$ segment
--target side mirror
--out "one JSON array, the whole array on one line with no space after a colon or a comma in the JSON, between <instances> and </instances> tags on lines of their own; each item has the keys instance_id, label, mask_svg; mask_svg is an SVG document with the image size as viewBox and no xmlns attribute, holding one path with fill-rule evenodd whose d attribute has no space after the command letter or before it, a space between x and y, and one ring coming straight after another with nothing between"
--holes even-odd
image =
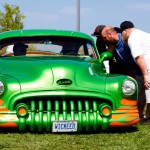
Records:
<instances>
[{"instance_id":1,"label":"side mirror","mask_svg":"<svg viewBox=\"0 0 150 150\"><path fill-rule=\"evenodd\" d=\"M100 56L100 62L103 62L104 60L108 60L113 57L113 54L110 52L103 52Z\"/></svg>"}]
</instances>

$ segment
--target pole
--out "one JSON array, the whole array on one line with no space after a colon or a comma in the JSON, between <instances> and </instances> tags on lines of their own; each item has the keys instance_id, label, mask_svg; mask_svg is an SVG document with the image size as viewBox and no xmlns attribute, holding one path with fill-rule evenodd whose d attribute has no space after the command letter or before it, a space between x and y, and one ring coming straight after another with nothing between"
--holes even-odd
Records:
<instances>
[{"instance_id":1,"label":"pole","mask_svg":"<svg viewBox=\"0 0 150 150\"><path fill-rule=\"evenodd\" d=\"M78 28L75 30L80 31L80 0L77 0L77 24L76 28Z\"/></svg>"}]
</instances>

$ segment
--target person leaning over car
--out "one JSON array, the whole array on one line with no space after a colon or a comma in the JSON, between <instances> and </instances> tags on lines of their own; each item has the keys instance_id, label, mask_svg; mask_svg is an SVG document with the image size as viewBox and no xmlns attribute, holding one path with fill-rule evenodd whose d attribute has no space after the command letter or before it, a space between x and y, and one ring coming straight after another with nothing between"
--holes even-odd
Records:
<instances>
[{"instance_id":1,"label":"person leaning over car","mask_svg":"<svg viewBox=\"0 0 150 150\"><path fill-rule=\"evenodd\" d=\"M96 44L99 54L100 54L106 51L106 44L104 40L102 39L101 34L102 29L106 26L104 25L98 25L95 29L93 33L92 32L91 36L95 36L96 38ZM110 73L109 61L105 60L104 63L105 69L106 67L106 72L109 73Z\"/></svg>"},{"instance_id":2,"label":"person leaning over car","mask_svg":"<svg viewBox=\"0 0 150 150\"><path fill-rule=\"evenodd\" d=\"M115 52L117 51L110 51L113 52L113 58L109 60L109 72L111 73L120 74L124 74L128 75L133 76L133 69L130 69L127 65L126 67L126 63L125 63L119 58L117 53ZM101 33L105 26L106 27L105 25L104 25L100 25L96 27L94 33L93 32L92 36L96 36L97 37L96 42L96 43L99 53L101 53L107 50L108 52L108 49L113 49L115 48L114 45L116 42L115 40L111 43L104 40L103 39ZM116 32L116 34L119 34L120 28L116 27L115 27L111 30Z\"/></svg>"},{"instance_id":3,"label":"person leaning over car","mask_svg":"<svg viewBox=\"0 0 150 150\"><path fill-rule=\"evenodd\" d=\"M101 33L102 29L106 26L104 25L99 25L95 28L94 33L91 34L91 35L96 37L96 44L99 54L101 54L101 53L106 51L106 44L103 40L101 36Z\"/></svg>"},{"instance_id":4,"label":"person leaning over car","mask_svg":"<svg viewBox=\"0 0 150 150\"><path fill-rule=\"evenodd\" d=\"M135 28L132 22L128 21L125 21L120 24L120 27L121 31L123 38L123 39L128 45L131 51L132 56L134 60L139 67L142 73L144 79L144 83L146 96L147 109L146 110L146 119L143 121L146 123L150 123L150 34L143 31Z\"/></svg>"},{"instance_id":5,"label":"person leaning over car","mask_svg":"<svg viewBox=\"0 0 150 150\"><path fill-rule=\"evenodd\" d=\"M117 33L114 29L114 28L110 26L106 26L102 31L101 33L104 41L108 43L108 51L113 52L118 60L118 62L122 62L116 67L120 67L117 69L123 70L122 73L123 74L130 75L136 79L138 83L139 87L138 92L138 100L137 105L138 103L139 116L141 119L142 122L144 118L144 111L146 100L145 92L144 87L142 83L143 83L143 79L141 76L141 72L139 68L135 63L133 59L131 54L130 49L123 41L121 33ZM138 79L137 77L138 75Z\"/></svg>"}]
</instances>

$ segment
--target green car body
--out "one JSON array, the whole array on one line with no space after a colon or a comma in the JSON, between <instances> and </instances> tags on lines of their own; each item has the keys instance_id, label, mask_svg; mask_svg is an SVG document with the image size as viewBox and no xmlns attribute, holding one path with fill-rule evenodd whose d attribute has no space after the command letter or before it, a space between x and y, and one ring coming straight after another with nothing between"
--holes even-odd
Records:
<instances>
[{"instance_id":1,"label":"green car body","mask_svg":"<svg viewBox=\"0 0 150 150\"><path fill-rule=\"evenodd\" d=\"M13 45L18 42L25 43L29 45L26 56L25 55L17 56L13 56L13 53L7 54L3 53L0 59L0 128L17 128L21 131L30 131L63 132L99 131L108 129L111 127L118 127L131 126L137 124L139 121L137 106L137 84L135 80L128 76L107 73L103 61L111 58L111 54L107 52L99 55L94 41L91 37L83 33L71 31L51 30L16 30L0 33L0 49L3 50L9 45ZM49 48L44 52L40 52L42 45ZM39 45L34 46L34 43ZM63 53L63 48L66 49Z\"/></svg>"}]
</instances>

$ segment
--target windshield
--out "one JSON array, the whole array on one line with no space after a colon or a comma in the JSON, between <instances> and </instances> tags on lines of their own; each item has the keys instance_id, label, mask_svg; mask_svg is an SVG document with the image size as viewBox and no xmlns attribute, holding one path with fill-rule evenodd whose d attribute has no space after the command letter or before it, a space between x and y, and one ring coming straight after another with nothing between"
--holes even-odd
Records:
<instances>
[{"instance_id":1,"label":"windshield","mask_svg":"<svg viewBox=\"0 0 150 150\"><path fill-rule=\"evenodd\" d=\"M4 39L0 41L1 51L1 55L8 55L13 53L15 55L14 50L23 51L23 49L26 49L25 52L27 56L34 55L38 56L41 55L67 55L82 56L86 56L94 58L97 58L96 55L94 48L94 47L91 41L86 39L74 37L55 36L40 36L36 37L24 37ZM9 46L8 44L9 42Z\"/></svg>"}]
</instances>

